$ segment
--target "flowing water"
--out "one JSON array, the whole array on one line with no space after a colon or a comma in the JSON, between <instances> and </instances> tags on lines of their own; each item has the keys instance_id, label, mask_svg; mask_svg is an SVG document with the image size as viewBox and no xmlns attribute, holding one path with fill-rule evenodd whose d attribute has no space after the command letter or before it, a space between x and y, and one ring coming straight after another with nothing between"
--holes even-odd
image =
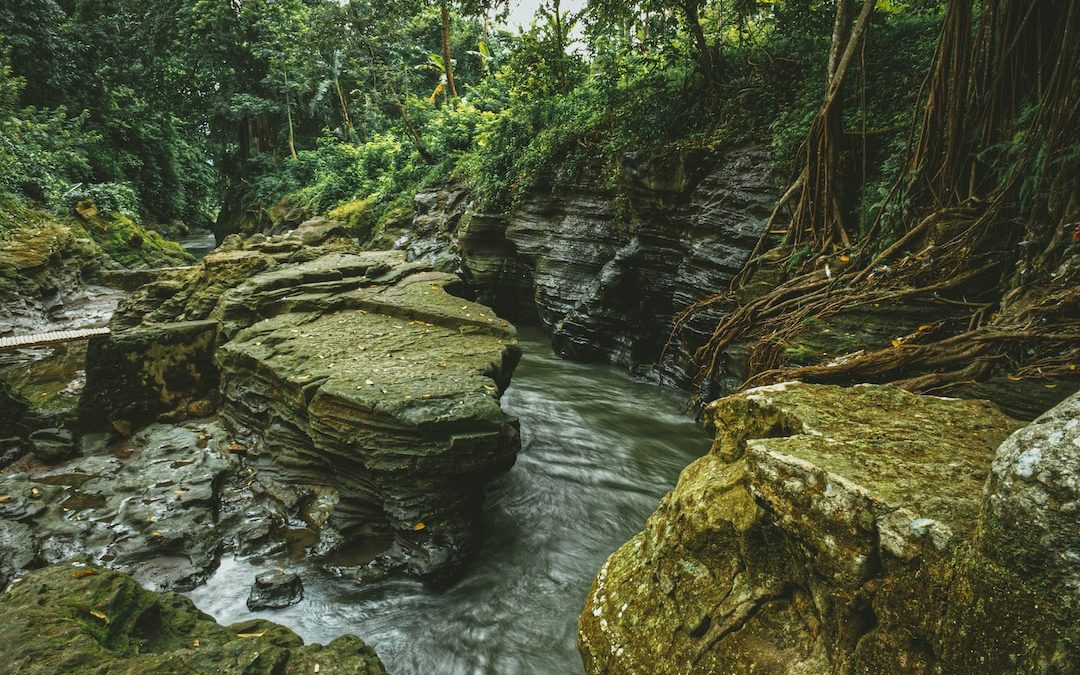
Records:
<instances>
[{"instance_id":1,"label":"flowing water","mask_svg":"<svg viewBox=\"0 0 1080 675\"><path fill-rule=\"evenodd\" d=\"M442 675L474 673L564 675L583 671L576 647L576 622L592 580L607 556L641 528L661 496L673 486L681 469L709 447L703 431L683 411L683 397L637 381L610 367L576 364L557 359L540 333L526 333L521 340L525 355L503 400L504 408L521 420L522 451L514 468L492 484L487 503L487 534L476 561L457 584L445 591L430 590L416 581L399 579L366 584L336 579L309 565L299 569L305 585L305 600L289 609L257 614L289 626L309 641L325 643L344 633L354 633L374 647L392 674ZM226 624L252 617L244 603L255 574L270 568L227 559L208 583L189 594L200 608Z\"/></svg>"},{"instance_id":2,"label":"flowing water","mask_svg":"<svg viewBox=\"0 0 1080 675\"><path fill-rule=\"evenodd\" d=\"M213 233L204 231L199 231L182 237L178 242L184 250L193 255L196 259L200 260L216 248L216 241Z\"/></svg>"}]
</instances>

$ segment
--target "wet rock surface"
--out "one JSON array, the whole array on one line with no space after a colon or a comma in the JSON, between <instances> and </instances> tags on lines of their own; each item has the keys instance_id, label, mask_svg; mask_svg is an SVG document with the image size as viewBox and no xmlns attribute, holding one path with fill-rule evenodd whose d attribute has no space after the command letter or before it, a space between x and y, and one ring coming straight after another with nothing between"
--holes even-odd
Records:
<instances>
[{"instance_id":1,"label":"wet rock surface","mask_svg":"<svg viewBox=\"0 0 1080 675\"><path fill-rule=\"evenodd\" d=\"M471 212L467 194L457 186L436 187L416 195L414 224L395 244L409 253L410 259L428 261L446 270L459 270L484 302L512 320L538 320L552 335L557 349L568 358L648 367L655 363L673 327L672 318L678 311L718 289L725 289L747 259L760 236L778 193L769 154L758 148L739 148L713 156L677 152L662 156L628 155L623 162L623 190L628 196L625 208L617 207L614 194L585 186L561 186L529 195L509 218ZM681 330L683 338L664 365L665 373L683 387L690 382L689 357L715 323L718 314L707 312Z\"/></svg>"},{"instance_id":2,"label":"wet rock surface","mask_svg":"<svg viewBox=\"0 0 1080 675\"><path fill-rule=\"evenodd\" d=\"M230 240L194 268L175 271L144 287L120 308L112 323L114 335L89 351L82 422L126 433L150 421L174 421L220 409L235 437L225 450L252 463L256 479L277 502L276 520L287 512L293 529L305 529L316 538L304 548L345 574L365 577L401 570L435 581L449 580L475 548L485 484L512 465L518 448L517 424L500 410L498 400L518 359L514 328L484 307L448 294L458 277L406 260L401 252L361 253L343 224L318 218L283 236ZM264 524L248 524L237 545L244 549L277 548L281 539Z\"/></svg>"},{"instance_id":3,"label":"wet rock surface","mask_svg":"<svg viewBox=\"0 0 1080 675\"><path fill-rule=\"evenodd\" d=\"M277 570L256 576L246 603L249 610L256 611L272 609L282 609L296 604L303 599L303 584L298 574Z\"/></svg>"},{"instance_id":4,"label":"wet rock surface","mask_svg":"<svg viewBox=\"0 0 1080 675\"><path fill-rule=\"evenodd\" d=\"M598 574L579 623L579 645L588 673L695 672L840 673L859 672L1066 672L1076 656L1075 615L1045 609L1056 594L1070 593L1064 556L1050 541L1020 540L1018 550L1056 555L1042 559L1044 575L1021 575L980 553L992 528L995 503L1022 503L1022 499L995 500L994 494L1024 495L1025 490L985 488L987 472L1002 473L1009 446L1029 433L1052 434L1051 426L1036 432L1021 431L995 456L995 448L1020 425L986 403L922 397L884 386L839 387L788 384L758 389L723 399L710 406L706 418L717 437L709 454L689 467L640 533L611 557ZM1050 501L1044 507L1024 506L1026 520L1047 523L1057 511Z\"/></svg>"},{"instance_id":5,"label":"wet rock surface","mask_svg":"<svg viewBox=\"0 0 1080 675\"><path fill-rule=\"evenodd\" d=\"M231 674L314 673L382 675L386 672L374 651L354 636L343 636L326 645L304 645L303 640L288 629L268 621L254 620L223 627L195 608L189 599L173 593L156 593L143 589L132 577L110 570L84 566L58 565L32 573L9 588L0 598L0 618L6 627L6 638L0 645L0 657L11 672L32 673L85 672L131 673L227 673Z\"/></svg>"},{"instance_id":6,"label":"wet rock surface","mask_svg":"<svg viewBox=\"0 0 1080 675\"><path fill-rule=\"evenodd\" d=\"M133 574L150 588L187 589L202 581L216 567L228 523L221 522L222 484L227 473L238 471L238 463L225 453L226 434L220 423L179 427L160 425L147 428L125 443L55 467L30 468L0 477L0 522L30 527L36 553L14 569L22 569L34 564L51 564L75 558L85 559Z\"/></svg>"}]
</instances>

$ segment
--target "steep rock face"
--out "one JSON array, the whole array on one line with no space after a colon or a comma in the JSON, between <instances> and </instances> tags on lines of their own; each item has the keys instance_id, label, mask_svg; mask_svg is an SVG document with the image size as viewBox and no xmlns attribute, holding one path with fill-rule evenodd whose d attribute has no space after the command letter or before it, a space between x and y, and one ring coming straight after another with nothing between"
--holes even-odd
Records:
<instances>
[{"instance_id":1,"label":"steep rock face","mask_svg":"<svg viewBox=\"0 0 1080 675\"><path fill-rule=\"evenodd\" d=\"M991 487L984 502L983 487L997 446L1019 425L986 403L922 397L889 387L864 386L847 389L817 385L786 384L758 389L717 401L706 414L717 436L710 453L689 467L641 532L611 557L598 574L579 623L579 645L588 673L774 672L797 673L1063 672L1076 658L1075 615L1057 616L1045 609L1056 593L1076 593L1061 576L1068 563L1065 553L1043 563L1044 576L1018 574L987 558L972 541L988 532L995 494L1018 492ZM1028 519L1049 523L1057 512L1052 502L1025 510ZM1049 552L1051 542L1028 539L1021 550ZM1045 476L1065 476L1052 470L1048 460ZM1068 484L1049 478L1043 485Z\"/></svg>"},{"instance_id":2,"label":"steep rock face","mask_svg":"<svg viewBox=\"0 0 1080 675\"><path fill-rule=\"evenodd\" d=\"M766 151L743 147L712 158L681 151L660 157L626 156L622 168L623 190L629 197L621 208L613 194L582 186L564 186L531 194L508 218L470 212L466 195L456 186L433 189L417 194L413 231L397 242L413 259L436 261L446 270L457 266L484 302L514 320L538 319L552 333L555 345L566 357L589 361L609 361L631 367L654 364L673 326L671 317L689 304L727 286L749 256L772 209L778 189ZM705 313L684 329L680 349L664 366L679 384L689 384L688 359L716 315Z\"/></svg>"},{"instance_id":3,"label":"steep rock face","mask_svg":"<svg viewBox=\"0 0 1080 675\"><path fill-rule=\"evenodd\" d=\"M121 674L223 673L227 674L318 673L341 675L385 675L385 669L373 650L354 636L342 636L326 646L304 644L302 639L285 627L260 619L225 627L197 609L188 598L172 593L153 593L142 588L134 579L118 572L86 566L58 565L35 572L10 587L0 598L0 617L7 633L0 645L0 657L10 673L103 672Z\"/></svg>"},{"instance_id":4,"label":"steep rock face","mask_svg":"<svg viewBox=\"0 0 1080 675\"><path fill-rule=\"evenodd\" d=\"M437 582L449 578L474 550L486 483L513 464L519 446L516 423L501 411L498 401L520 356L513 327L482 306L450 295L445 289L459 280L422 263L405 263L403 252L359 252L343 223L315 219L284 237L257 237L244 246L234 240L190 270L180 270L138 291L113 319L114 335L90 355L84 422L109 421L115 429L137 425L152 418L173 419L218 405L278 500L319 534L311 550L344 573L368 576L399 568ZM136 387L116 386L115 375L130 372ZM369 565L352 551L384 551Z\"/></svg>"}]
</instances>

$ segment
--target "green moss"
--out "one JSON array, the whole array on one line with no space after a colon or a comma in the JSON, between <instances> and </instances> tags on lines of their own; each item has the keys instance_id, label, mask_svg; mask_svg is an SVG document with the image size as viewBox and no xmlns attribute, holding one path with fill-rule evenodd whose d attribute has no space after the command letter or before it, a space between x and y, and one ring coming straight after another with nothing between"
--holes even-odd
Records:
<instances>
[{"instance_id":1,"label":"green moss","mask_svg":"<svg viewBox=\"0 0 1080 675\"><path fill-rule=\"evenodd\" d=\"M178 243L168 241L155 231L145 228L126 215L116 212L96 215L89 220L88 231L111 258L125 267L132 268L144 268L165 267L194 263L194 258L183 250Z\"/></svg>"},{"instance_id":2,"label":"green moss","mask_svg":"<svg viewBox=\"0 0 1080 675\"><path fill-rule=\"evenodd\" d=\"M357 239L365 242L371 235L376 223L375 200L373 196L367 198L351 201L337 207L328 214L328 218L341 221L347 224Z\"/></svg>"},{"instance_id":3,"label":"green moss","mask_svg":"<svg viewBox=\"0 0 1080 675\"><path fill-rule=\"evenodd\" d=\"M313 672L317 662L322 672L379 675L386 673L374 652L356 638L338 639L327 647L303 645L303 641L289 629L264 620L254 620L224 628L196 609L189 599L173 593L156 594L144 589L129 576L104 569L59 565L32 573L0 596L0 616L7 627L7 639L0 644L0 657L11 672L32 673L85 672L131 673L227 673L262 674L290 672Z\"/></svg>"}]
</instances>

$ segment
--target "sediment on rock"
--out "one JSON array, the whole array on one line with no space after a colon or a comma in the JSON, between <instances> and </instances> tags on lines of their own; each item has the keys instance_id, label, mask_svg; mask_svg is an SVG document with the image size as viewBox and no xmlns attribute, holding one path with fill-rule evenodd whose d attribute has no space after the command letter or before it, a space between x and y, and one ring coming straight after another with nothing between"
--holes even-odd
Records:
<instances>
[{"instance_id":1,"label":"sediment on rock","mask_svg":"<svg viewBox=\"0 0 1080 675\"><path fill-rule=\"evenodd\" d=\"M1076 504L1076 482L1069 483L1066 442L1031 473L1055 478L1014 487L1000 479L1031 465L1032 445L1025 434L1047 438L1053 425L1076 427L1075 412L1051 418L1040 430L1021 430L995 455L995 448L1020 425L985 402L923 397L885 386L837 387L791 383L752 390L715 402L706 416L717 437L709 454L688 467L641 532L608 559L596 578L579 623L579 645L588 673L671 673L716 672L800 673L1063 672L1077 657L1075 563L1037 536L1017 537L1016 523L1021 519L1053 531L1057 502L1030 498L1039 485L1052 485L1057 499ZM1011 569L1017 551L1042 572L1022 575ZM982 491L993 462L995 479ZM1061 595L1072 598L1062 609Z\"/></svg>"}]
</instances>

